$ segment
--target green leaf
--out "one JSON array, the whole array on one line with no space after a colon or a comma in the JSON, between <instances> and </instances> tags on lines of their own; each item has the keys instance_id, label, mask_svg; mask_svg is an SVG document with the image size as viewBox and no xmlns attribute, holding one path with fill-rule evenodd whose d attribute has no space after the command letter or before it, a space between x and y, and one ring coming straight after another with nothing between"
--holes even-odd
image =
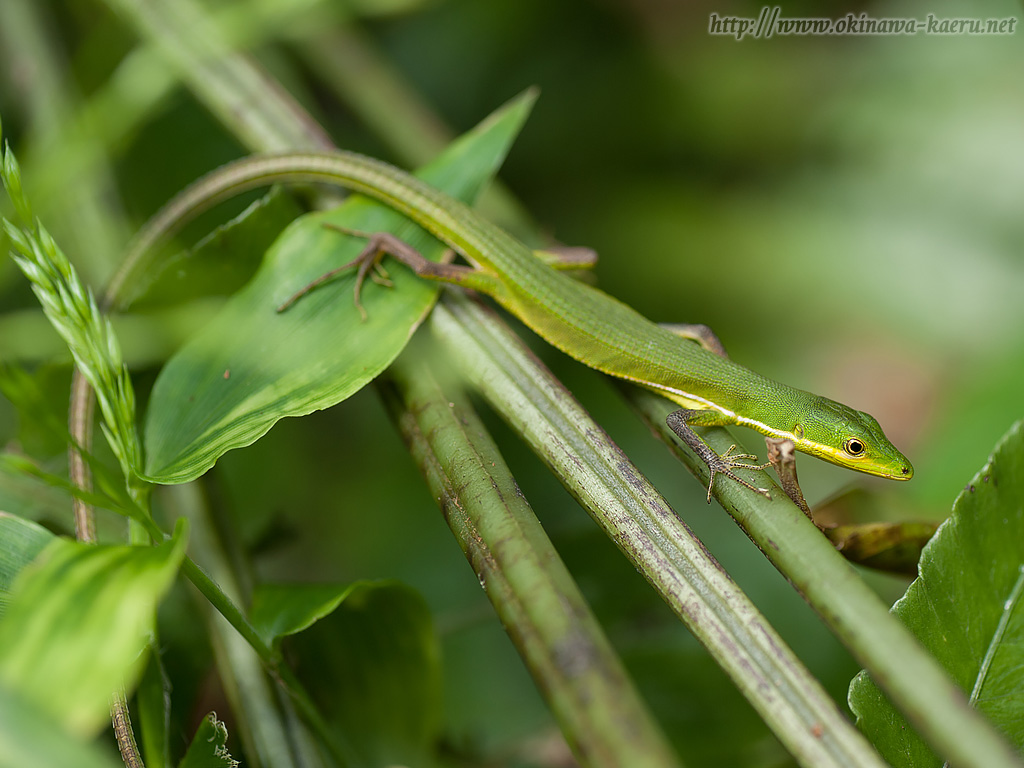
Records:
<instances>
[{"instance_id":1,"label":"green leaf","mask_svg":"<svg viewBox=\"0 0 1024 768\"><path fill-rule=\"evenodd\" d=\"M97 486L98 492L84 490L75 485L65 474L50 472L31 459L19 454L11 453L0 453L0 485L5 486L0 494L0 503L9 501L4 492L12 490L8 481L16 474L22 480L62 491L66 497L60 512L66 511L66 498L76 498L94 506L110 510L123 515L130 515L133 506L123 489L123 481L118 485L112 480L110 471L90 455L85 455L85 460L94 472L94 480ZM45 505L39 504L33 506L31 500L29 504L31 511L38 511ZM103 492L110 490L123 496L123 500L117 500L113 495ZM57 516L63 518L63 514Z\"/></svg>"},{"instance_id":2,"label":"green leaf","mask_svg":"<svg viewBox=\"0 0 1024 768\"><path fill-rule=\"evenodd\" d=\"M232 758L226 747L228 733L224 723L217 718L215 713L210 712L202 721L193 739L185 756L179 764L178 768L235 768L241 764Z\"/></svg>"},{"instance_id":3,"label":"green leaf","mask_svg":"<svg viewBox=\"0 0 1024 768\"><path fill-rule=\"evenodd\" d=\"M0 685L0 768L66 768L71 765L77 768L123 768L123 763L111 753L100 749L95 745L82 743L67 733L49 716L32 702L15 694L4 685Z\"/></svg>"},{"instance_id":4,"label":"green leaf","mask_svg":"<svg viewBox=\"0 0 1024 768\"><path fill-rule=\"evenodd\" d=\"M274 311L288 296L320 275L354 258L366 243L325 228L324 222L361 230L392 232L432 259L442 258L443 246L400 215L367 199L353 198L336 210L303 216L286 229L269 251L255 279L228 302L219 316L173 358L160 373L150 400L146 430L147 476L157 483L181 483L202 475L226 451L252 444L283 417L304 415L337 404L366 385L396 358L437 297L437 285L421 280L402 266L389 267L394 287L389 290L367 281L362 300L369 317L364 323L353 302L354 274L348 273L308 295L283 314ZM528 113L534 97L529 93L512 102L458 141L417 175L452 196L470 202L495 172Z\"/></svg>"},{"instance_id":5,"label":"green leaf","mask_svg":"<svg viewBox=\"0 0 1024 768\"><path fill-rule=\"evenodd\" d=\"M170 585L183 558L187 539L187 521L180 519L172 539L157 547L94 546L56 538L16 580L6 614L0 622L0 682L33 701L75 733L89 736L106 721L110 694L122 683L128 686L139 672L138 657L145 648L155 620L155 606Z\"/></svg>"},{"instance_id":6,"label":"green leaf","mask_svg":"<svg viewBox=\"0 0 1024 768\"><path fill-rule=\"evenodd\" d=\"M988 464L979 472L955 501L953 512L922 553L919 576L892 609L945 668L979 711L985 713L1019 750L1024 750L1024 420L1015 424L997 446ZM942 765L863 671L851 683L849 701L860 726L894 768L919 768Z\"/></svg>"},{"instance_id":7,"label":"green leaf","mask_svg":"<svg viewBox=\"0 0 1024 768\"><path fill-rule=\"evenodd\" d=\"M45 547L55 539L55 535L36 523L0 511L0 618L6 613L13 582L19 573L38 556Z\"/></svg>"},{"instance_id":8,"label":"green leaf","mask_svg":"<svg viewBox=\"0 0 1024 768\"><path fill-rule=\"evenodd\" d=\"M403 765L429 766L439 732L441 704L441 680L438 643L425 600L411 588L394 582L362 583L335 590L341 598L335 611L316 620L314 616L319 613L315 591L296 587L296 601L304 606L306 617L284 605L284 592L277 591L273 600L289 618L273 623L282 631L295 631L315 620L313 625L287 640L288 657L296 659L296 672L307 687L328 723L339 729L358 757L361 765L376 767Z\"/></svg>"},{"instance_id":9,"label":"green leaf","mask_svg":"<svg viewBox=\"0 0 1024 768\"><path fill-rule=\"evenodd\" d=\"M347 585L289 584L266 584L258 586L254 591L250 613L250 621L262 639L269 645L277 645L283 637L299 633L334 611L352 590L367 585L361 582Z\"/></svg>"}]
</instances>

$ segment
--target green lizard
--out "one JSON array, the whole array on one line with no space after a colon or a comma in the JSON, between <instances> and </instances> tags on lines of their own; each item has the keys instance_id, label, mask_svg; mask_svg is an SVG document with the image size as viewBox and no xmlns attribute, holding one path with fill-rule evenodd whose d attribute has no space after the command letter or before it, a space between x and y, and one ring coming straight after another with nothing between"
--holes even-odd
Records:
<instances>
[{"instance_id":1,"label":"green lizard","mask_svg":"<svg viewBox=\"0 0 1024 768\"><path fill-rule=\"evenodd\" d=\"M912 464L889 442L875 418L824 397L790 387L761 376L727 358L713 335L703 326L662 327L650 321L620 301L553 268L522 243L460 202L391 165L347 151L257 156L227 164L180 193L152 222L137 242L136 253L143 251L175 221L244 189L280 182L320 182L341 186L375 199L411 218L467 260L470 266L431 262L397 238L376 233L360 257L344 269L359 264L359 283L387 252L425 278L460 285L491 296L545 340L577 360L604 373L647 387L683 407L666 418L673 430L710 468L709 498L715 475L720 473L759 493L768 494L735 474L733 468L764 469L749 462L754 456L714 453L691 428L698 426L741 425L771 437L791 439L797 449L841 466L891 479L906 480L913 476ZM284 308L312 287L308 285L278 309ZM127 279L123 272L114 283Z\"/></svg>"}]
</instances>

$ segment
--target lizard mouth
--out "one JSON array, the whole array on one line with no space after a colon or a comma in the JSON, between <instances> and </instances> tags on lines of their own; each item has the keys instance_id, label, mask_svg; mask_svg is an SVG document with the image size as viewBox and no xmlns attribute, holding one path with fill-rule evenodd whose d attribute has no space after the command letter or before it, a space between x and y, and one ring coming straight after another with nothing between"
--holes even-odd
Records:
<instances>
[{"instance_id":1,"label":"lizard mouth","mask_svg":"<svg viewBox=\"0 0 1024 768\"><path fill-rule=\"evenodd\" d=\"M895 480L902 481L910 480L913 476L914 472L913 468L909 463L899 467L899 469L895 472L889 472L881 474L882 477Z\"/></svg>"}]
</instances>

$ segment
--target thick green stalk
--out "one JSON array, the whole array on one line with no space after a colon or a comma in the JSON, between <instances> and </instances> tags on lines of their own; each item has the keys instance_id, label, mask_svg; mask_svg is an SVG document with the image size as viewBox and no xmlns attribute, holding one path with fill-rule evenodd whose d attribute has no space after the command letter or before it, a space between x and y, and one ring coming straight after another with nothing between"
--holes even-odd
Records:
<instances>
[{"instance_id":1,"label":"thick green stalk","mask_svg":"<svg viewBox=\"0 0 1024 768\"><path fill-rule=\"evenodd\" d=\"M490 436L461 396L442 391L427 366L406 353L390 370L396 387L384 390L390 410L445 517L508 633L531 672L581 764L596 767L667 768L679 764L576 585L515 482Z\"/></svg>"},{"instance_id":2,"label":"thick green stalk","mask_svg":"<svg viewBox=\"0 0 1024 768\"><path fill-rule=\"evenodd\" d=\"M960 768L1019 768L1024 763L983 715L969 706L966 696L870 588L805 515L780 491L770 501L749 493L736 484L719 481L715 485L715 496L771 561L797 589L903 713L935 751ZM707 484L707 466L692 453L673 439L664 419L673 405L645 391L631 390L631 398L645 418L700 482ZM725 429L706 430L705 441L716 451L723 451L736 442Z\"/></svg>"},{"instance_id":3,"label":"thick green stalk","mask_svg":"<svg viewBox=\"0 0 1024 768\"><path fill-rule=\"evenodd\" d=\"M656 491L555 378L495 316L467 298L450 292L431 315L431 326L465 376L548 465L715 658L788 749L806 766L884 766L876 752L845 718L828 695Z\"/></svg>"}]
</instances>

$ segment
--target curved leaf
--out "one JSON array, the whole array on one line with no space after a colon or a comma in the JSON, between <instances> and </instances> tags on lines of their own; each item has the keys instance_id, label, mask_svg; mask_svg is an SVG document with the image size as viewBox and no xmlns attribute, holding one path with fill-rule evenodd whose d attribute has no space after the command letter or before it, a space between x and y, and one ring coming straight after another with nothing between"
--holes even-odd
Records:
<instances>
[{"instance_id":1,"label":"curved leaf","mask_svg":"<svg viewBox=\"0 0 1024 768\"><path fill-rule=\"evenodd\" d=\"M368 585L363 582L347 585L291 584L261 584L254 590L250 614L250 622L267 645L278 645L283 637L296 634L310 627L317 621L332 613L353 590Z\"/></svg>"},{"instance_id":2,"label":"curved leaf","mask_svg":"<svg viewBox=\"0 0 1024 768\"><path fill-rule=\"evenodd\" d=\"M974 707L987 714L1019 750L1024 750L1024 421L1020 421L1001 440L987 465L979 472L955 502L951 517L943 524L923 552L918 577L892 609L968 695ZM895 768L919 768L942 765L863 671L851 683L849 701L860 725L883 755Z\"/></svg>"},{"instance_id":3,"label":"curved leaf","mask_svg":"<svg viewBox=\"0 0 1024 768\"><path fill-rule=\"evenodd\" d=\"M94 546L56 538L16 580L6 614L0 622L0 681L53 715L71 731L88 736L107 719L109 696L136 664L153 628L156 604L170 586L184 555L187 538L187 521L180 519L172 539L157 547Z\"/></svg>"},{"instance_id":4,"label":"curved leaf","mask_svg":"<svg viewBox=\"0 0 1024 768\"><path fill-rule=\"evenodd\" d=\"M157 483L187 482L206 472L225 451L251 444L283 417L303 415L334 405L364 387L395 359L436 298L437 286L420 279L402 266L391 267L392 290L367 282L362 299L369 319L364 322L353 302L354 275L350 272L310 294L282 314L274 309L308 282L355 257L366 244L360 239L342 235L323 226L327 222L351 229L393 232L432 260L441 258L445 247L397 213L363 198L352 198L336 210L300 217L276 240L254 280L227 303L220 315L166 365L155 384L147 416L146 434L147 476ZM495 172L528 113L534 97L529 92L509 104L457 142L417 175L452 196L469 202Z\"/></svg>"}]
</instances>

